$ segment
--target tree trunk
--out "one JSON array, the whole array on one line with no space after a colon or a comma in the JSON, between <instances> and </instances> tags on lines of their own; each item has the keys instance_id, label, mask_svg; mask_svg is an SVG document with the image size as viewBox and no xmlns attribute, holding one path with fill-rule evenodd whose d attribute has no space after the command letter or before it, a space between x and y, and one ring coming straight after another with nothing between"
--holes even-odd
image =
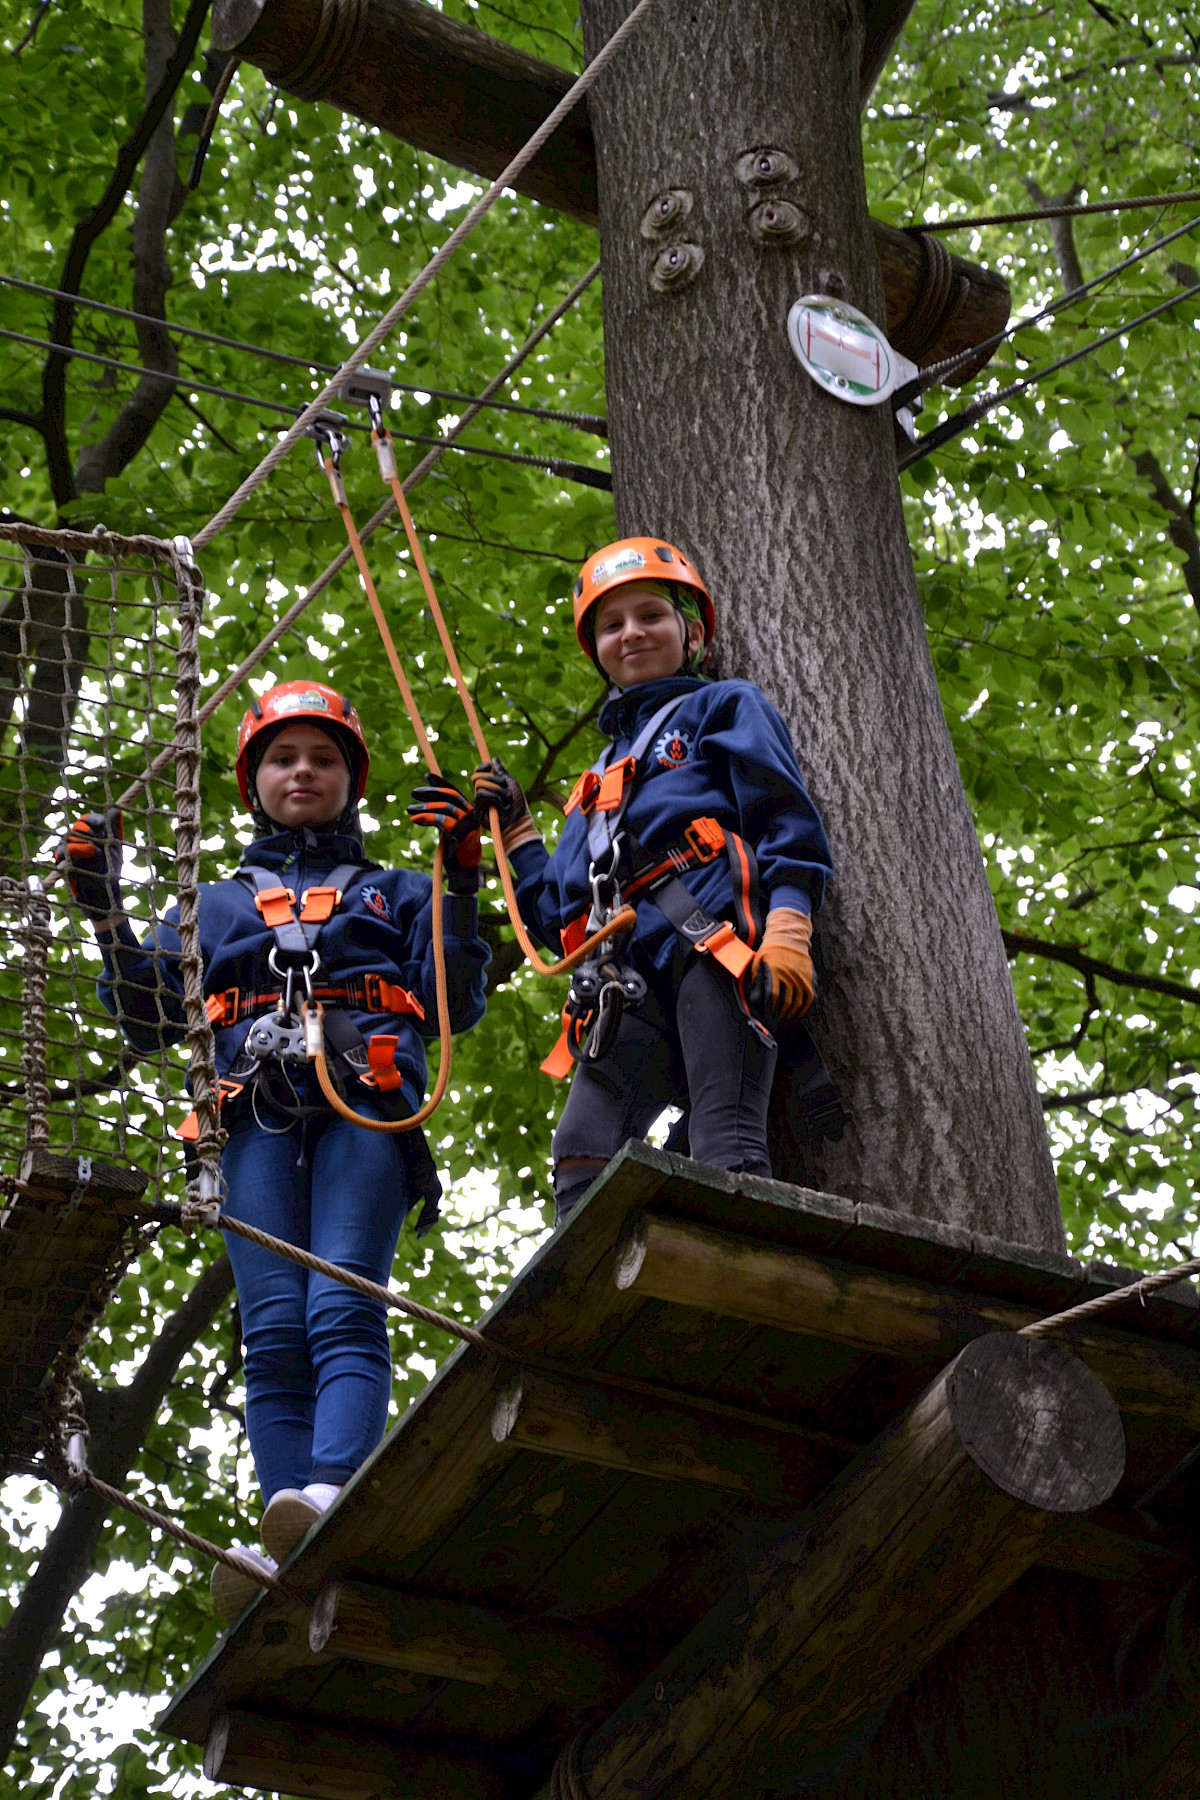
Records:
<instances>
[{"instance_id":1,"label":"tree trunk","mask_svg":"<svg viewBox=\"0 0 1200 1800\"><path fill-rule=\"evenodd\" d=\"M850 1196L1041 1247L1060 1248L1064 1239L1043 1118L982 860L940 704L903 524L888 409L847 406L816 387L793 358L784 329L789 305L805 292L835 293L882 320L880 281L867 213L857 101L864 14L840 0L781 5L778 0L690 0L653 17L596 86L592 111L600 195L608 407L619 531L662 534L695 556L717 599L720 672L754 679L786 715L834 849L838 875L818 926L823 992L811 1022L853 1121L841 1144L779 1158L779 1171ZM629 11L628 0L582 0L586 49L591 56Z\"/></svg>"}]
</instances>

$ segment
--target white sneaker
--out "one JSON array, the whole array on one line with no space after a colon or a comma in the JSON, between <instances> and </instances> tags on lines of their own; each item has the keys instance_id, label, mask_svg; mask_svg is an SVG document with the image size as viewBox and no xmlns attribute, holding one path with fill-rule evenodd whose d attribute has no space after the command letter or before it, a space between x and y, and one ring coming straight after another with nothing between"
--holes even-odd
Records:
<instances>
[{"instance_id":1,"label":"white sneaker","mask_svg":"<svg viewBox=\"0 0 1200 1800\"><path fill-rule=\"evenodd\" d=\"M340 1488L325 1484L311 1484L301 1491L293 1488L276 1491L265 1509L261 1525L262 1542L269 1555L280 1562L285 1560L340 1492Z\"/></svg>"},{"instance_id":2,"label":"white sneaker","mask_svg":"<svg viewBox=\"0 0 1200 1800\"><path fill-rule=\"evenodd\" d=\"M236 1619L258 1594L264 1591L262 1586L248 1570L252 1568L274 1575L277 1565L275 1561L255 1550L233 1545L233 1553L248 1566L246 1572L236 1571L220 1563L214 1565L210 1585L210 1590L214 1608L220 1617L228 1623Z\"/></svg>"}]
</instances>

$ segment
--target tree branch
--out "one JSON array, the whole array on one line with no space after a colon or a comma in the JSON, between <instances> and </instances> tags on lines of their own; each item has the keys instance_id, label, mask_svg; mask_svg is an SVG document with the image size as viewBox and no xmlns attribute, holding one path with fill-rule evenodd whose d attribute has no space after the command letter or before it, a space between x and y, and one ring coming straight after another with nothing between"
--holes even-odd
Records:
<instances>
[{"instance_id":1,"label":"tree branch","mask_svg":"<svg viewBox=\"0 0 1200 1800\"><path fill-rule=\"evenodd\" d=\"M1153 497L1166 515L1167 536L1184 557L1183 574L1193 604L1200 612L1200 538L1192 513L1175 492L1155 454L1148 450L1128 453L1138 474L1147 484Z\"/></svg>"},{"instance_id":2,"label":"tree branch","mask_svg":"<svg viewBox=\"0 0 1200 1800\"><path fill-rule=\"evenodd\" d=\"M1089 956L1078 946L1059 944L1007 930L1001 930L1007 956L1033 955L1071 967L1079 973L1138 991L1154 993L1195 1005L1200 1005L1200 991L1163 977L1139 974Z\"/></svg>"},{"instance_id":3,"label":"tree branch","mask_svg":"<svg viewBox=\"0 0 1200 1800\"><path fill-rule=\"evenodd\" d=\"M191 0L178 45L167 61L161 79L136 126L119 151L112 176L98 202L76 225L57 286L63 295L79 294L90 252L121 206L138 166L174 100L174 96L193 57L211 0ZM43 374L42 430L46 441L51 487L56 502L61 508L77 496L66 435L66 381L69 358L50 353ZM51 329L52 341L65 347L72 346L76 308L69 298L55 300Z\"/></svg>"},{"instance_id":4,"label":"tree branch","mask_svg":"<svg viewBox=\"0 0 1200 1800\"><path fill-rule=\"evenodd\" d=\"M105 1502L90 1488L67 1501L30 1581L0 1638L0 1763L7 1761L29 1694L43 1660L57 1636L68 1606L90 1573L107 1512ZM130 1384L121 1390L91 1390L95 1416L104 1419L104 1429L92 1435L89 1464L110 1485L119 1486L125 1481L186 1353L211 1324L233 1287L232 1269L224 1253L200 1275L188 1297L164 1325Z\"/></svg>"}]
</instances>

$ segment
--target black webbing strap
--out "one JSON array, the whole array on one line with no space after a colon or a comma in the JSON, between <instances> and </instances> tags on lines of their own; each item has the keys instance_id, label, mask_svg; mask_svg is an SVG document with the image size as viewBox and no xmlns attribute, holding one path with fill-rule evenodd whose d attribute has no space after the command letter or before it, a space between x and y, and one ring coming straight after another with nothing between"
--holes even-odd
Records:
<instances>
[{"instance_id":1,"label":"black webbing strap","mask_svg":"<svg viewBox=\"0 0 1200 1800\"><path fill-rule=\"evenodd\" d=\"M270 925L278 950L289 959L306 958L316 949L321 932L327 919L302 923L292 911L290 919ZM275 893L284 885L278 872L265 870L254 864L243 864L239 872L249 877L258 897ZM364 872L364 864L343 864L336 867L322 880L309 886L334 888L344 892L356 875ZM298 899L303 905L303 893Z\"/></svg>"}]
</instances>

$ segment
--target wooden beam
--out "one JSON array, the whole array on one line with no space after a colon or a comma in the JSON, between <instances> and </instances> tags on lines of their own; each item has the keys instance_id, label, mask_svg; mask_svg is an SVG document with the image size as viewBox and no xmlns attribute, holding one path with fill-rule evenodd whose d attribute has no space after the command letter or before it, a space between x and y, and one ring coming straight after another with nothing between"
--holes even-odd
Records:
<instances>
[{"instance_id":1,"label":"wooden beam","mask_svg":"<svg viewBox=\"0 0 1200 1800\"><path fill-rule=\"evenodd\" d=\"M441 1749L394 1743L360 1730L345 1730L295 1717L278 1718L240 1709L220 1713L206 1736L202 1771L209 1780L326 1800L503 1800L503 1784L495 1773L469 1757Z\"/></svg>"},{"instance_id":2,"label":"wooden beam","mask_svg":"<svg viewBox=\"0 0 1200 1800\"><path fill-rule=\"evenodd\" d=\"M458 167L493 180L563 96L574 78L569 71L534 58L449 17L424 0L258 0L215 0L212 17L213 44L259 67L276 86L303 99L323 101ZM924 364L965 351L1003 328L1009 314L1010 294L1004 279L968 260L923 245L918 236L872 221L885 289L887 331L897 349ZM516 184L519 192L591 224L597 223L595 152L586 103L579 104ZM913 0L877 0L868 10L862 70L865 96L899 35Z\"/></svg>"},{"instance_id":3,"label":"wooden beam","mask_svg":"<svg viewBox=\"0 0 1200 1800\"><path fill-rule=\"evenodd\" d=\"M629 1685L611 1648L596 1637L564 1625L500 1613L460 1602L413 1596L361 1582L333 1580L318 1594L310 1617L309 1646L314 1653L326 1652L360 1662L488 1687L515 1689L528 1685L564 1704L592 1706L614 1700Z\"/></svg>"},{"instance_id":4,"label":"wooden beam","mask_svg":"<svg viewBox=\"0 0 1200 1800\"><path fill-rule=\"evenodd\" d=\"M796 1252L648 1213L621 1240L614 1261L614 1279L619 1289L885 1355L944 1361L972 1339L996 1330L1015 1331L1038 1315L1021 1305L887 1271ZM1099 1324L1073 1328L1062 1338L1093 1369L1126 1413L1173 1418L1177 1423L1200 1431L1200 1350Z\"/></svg>"},{"instance_id":5,"label":"wooden beam","mask_svg":"<svg viewBox=\"0 0 1200 1800\"><path fill-rule=\"evenodd\" d=\"M627 1394L611 1388L559 1379L536 1372L523 1372L500 1387L492 1417L492 1436L501 1443L663 1480L695 1482L751 1497L762 1503L800 1508L857 1452L846 1440L765 1421L754 1424L695 1409L682 1394L679 1402Z\"/></svg>"},{"instance_id":6,"label":"wooden beam","mask_svg":"<svg viewBox=\"0 0 1200 1800\"><path fill-rule=\"evenodd\" d=\"M453 19L424 0L270 0L217 0L212 17L213 44L259 67L274 84L302 99L321 100L472 173L494 179L568 90L574 76ZM594 224L597 211L594 147L585 104L576 108L518 182L520 192Z\"/></svg>"},{"instance_id":7,"label":"wooden beam","mask_svg":"<svg viewBox=\"0 0 1200 1800\"><path fill-rule=\"evenodd\" d=\"M752 1584L749 1605L743 1587L677 1648L582 1749L583 1785L591 1800L653 1800L661 1793L733 1797L783 1785L782 1773L802 1748L839 1741L856 1722L883 1704L1029 1567L1063 1516L1104 1503L1124 1471L1124 1442L1118 1410L1095 1377L1061 1345L997 1334L974 1341L834 1485L804 1532Z\"/></svg>"}]
</instances>

